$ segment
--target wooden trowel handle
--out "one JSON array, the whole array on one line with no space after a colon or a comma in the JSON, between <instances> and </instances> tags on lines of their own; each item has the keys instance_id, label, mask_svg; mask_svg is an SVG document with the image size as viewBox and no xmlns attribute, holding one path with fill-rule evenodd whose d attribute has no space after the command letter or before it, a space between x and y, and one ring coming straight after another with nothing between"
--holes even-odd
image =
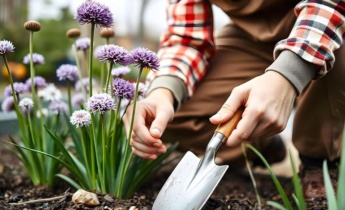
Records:
<instances>
[{"instance_id":1,"label":"wooden trowel handle","mask_svg":"<svg viewBox=\"0 0 345 210\"><path fill-rule=\"evenodd\" d=\"M235 113L233 117L227 122L219 125L215 131L215 132L219 132L223 134L226 138L228 138L232 132L236 127L238 123L242 117L242 114L244 110L244 107L240 107Z\"/></svg>"}]
</instances>

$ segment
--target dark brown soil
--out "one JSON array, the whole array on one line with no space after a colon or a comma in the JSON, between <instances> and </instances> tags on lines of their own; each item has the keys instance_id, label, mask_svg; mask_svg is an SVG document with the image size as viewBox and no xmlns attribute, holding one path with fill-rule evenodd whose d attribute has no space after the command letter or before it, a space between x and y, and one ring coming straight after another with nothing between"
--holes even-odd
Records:
<instances>
[{"instance_id":1,"label":"dark brown soil","mask_svg":"<svg viewBox=\"0 0 345 210\"><path fill-rule=\"evenodd\" d=\"M49 189L45 187L33 187L23 171L20 163L16 157L6 150L0 149L0 210L4 209L33 210L51 210L64 209L68 210L77 209L95 209L99 210L103 209L122 210L129 209L150 210L155 197L175 166L173 163L159 171L138 190L132 198L125 200L118 199L110 195L97 194L101 205L94 207L90 207L79 204L74 204L71 200L72 195L76 190L63 181L59 179L58 184L54 189ZM248 174L244 172L233 172L229 169L211 197L207 202L203 210L248 209L257 209L258 207L256 196L252 183ZM254 174L258 189L261 197L262 209L275 209L266 205L266 201L276 201L281 203L280 197L270 177L267 175ZM291 195L293 191L292 183L289 178L279 178L288 195ZM323 200L307 204L309 209L326 209L326 202ZM45 201L41 199L51 199L51 201ZM24 205L24 203L28 201L32 203ZM63 198L56 196L64 196Z\"/></svg>"}]
</instances>

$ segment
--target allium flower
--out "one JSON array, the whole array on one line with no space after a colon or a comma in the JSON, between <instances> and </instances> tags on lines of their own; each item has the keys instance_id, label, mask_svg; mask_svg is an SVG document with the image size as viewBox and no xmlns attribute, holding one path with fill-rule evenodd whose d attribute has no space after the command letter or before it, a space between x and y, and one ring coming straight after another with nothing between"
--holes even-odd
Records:
<instances>
[{"instance_id":1,"label":"allium flower","mask_svg":"<svg viewBox=\"0 0 345 210\"><path fill-rule=\"evenodd\" d=\"M8 96L10 97L5 97L3 101L2 102L1 107L3 112L9 112L13 110L14 110L14 100L13 96Z\"/></svg>"},{"instance_id":2,"label":"allium flower","mask_svg":"<svg viewBox=\"0 0 345 210\"><path fill-rule=\"evenodd\" d=\"M41 27L40 23L36 21L28 21L24 23L24 28L27 30L35 32L39 31Z\"/></svg>"},{"instance_id":3,"label":"allium flower","mask_svg":"<svg viewBox=\"0 0 345 210\"><path fill-rule=\"evenodd\" d=\"M50 111L51 110L53 114L58 115L56 114L64 113L68 111L68 107L67 103L63 102L65 101L55 100L57 101L52 101L49 106Z\"/></svg>"},{"instance_id":4,"label":"allium flower","mask_svg":"<svg viewBox=\"0 0 345 210\"><path fill-rule=\"evenodd\" d=\"M25 98L21 99L19 103L19 107L21 107L24 112L31 110L34 104L32 99L30 98Z\"/></svg>"},{"instance_id":5,"label":"allium flower","mask_svg":"<svg viewBox=\"0 0 345 210\"><path fill-rule=\"evenodd\" d=\"M15 82L13 83L15 94L16 95L29 91L28 90L27 85L21 82ZM12 96L12 90L10 85L9 85L5 88L4 93L4 95L7 96Z\"/></svg>"},{"instance_id":6,"label":"allium flower","mask_svg":"<svg viewBox=\"0 0 345 210\"><path fill-rule=\"evenodd\" d=\"M77 8L77 12L75 18L78 22L78 23L82 25L91 23L105 28L110 27L113 23L113 16L109 8L106 6L94 1L88 1L83 3Z\"/></svg>"},{"instance_id":7,"label":"allium flower","mask_svg":"<svg viewBox=\"0 0 345 210\"><path fill-rule=\"evenodd\" d=\"M40 76L35 76L34 79L34 84L35 88L41 87L45 87L47 86L47 82L46 82L45 78L44 78ZM28 78L25 82L25 83L27 87L27 91L29 91L30 93L31 89L31 78Z\"/></svg>"},{"instance_id":8,"label":"allium flower","mask_svg":"<svg viewBox=\"0 0 345 210\"><path fill-rule=\"evenodd\" d=\"M86 104L87 110L91 111L93 113L98 112L101 114L103 114L108 111L111 110L115 109L115 102L113 98L108 94L104 93L100 93L89 98L88 102Z\"/></svg>"},{"instance_id":9,"label":"allium flower","mask_svg":"<svg viewBox=\"0 0 345 210\"><path fill-rule=\"evenodd\" d=\"M112 76L115 77L121 77L129 73L132 70L129 67L125 66L121 66L119 67L113 68L111 72Z\"/></svg>"},{"instance_id":10,"label":"allium flower","mask_svg":"<svg viewBox=\"0 0 345 210\"><path fill-rule=\"evenodd\" d=\"M105 45L99 45L94 48L94 50L93 54L94 52L93 56L96 58L98 58L98 53L99 55L100 51L104 46Z\"/></svg>"},{"instance_id":11,"label":"allium flower","mask_svg":"<svg viewBox=\"0 0 345 210\"><path fill-rule=\"evenodd\" d=\"M91 115L88 111L84 110L78 110L73 112L71 117L70 118L70 122L77 127L82 127L89 126L91 123Z\"/></svg>"},{"instance_id":12,"label":"allium flower","mask_svg":"<svg viewBox=\"0 0 345 210\"><path fill-rule=\"evenodd\" d=\"M76 81L74 80L78 79L78 69L76 65L67 64L63 64L58 68L56 72L57 76L58 77L60 81L66 80L67 79L71 81Z\"/></svg>"},{"instance_id":13,"label":"allium flower","mask_svg":"<svg viewBox=\"0 0 345 210\"><path fill-rule=\"evenodd\" d=\"M131 56L132 63L141 68L148 68L151 70L158 70L159 66L159 61L157 55L153 52L145 48L139 47L130 52Z\"/></svg>"},{"instance_id":14,"label":"allium flower","mask_svg":"<svg viewBox=\"0 0 345 210\"><path fill-rule=\"evenodd\" d=\"M69 29L66 33L66 36L70 38L78 38L80 36L81 32L80 30L76 28L71 28L73 29Z\"/></svg>"},{"instance_id":15,"label":"allium flower","mask_svg":"<svg viewBox=\"0 0 345 210\"><path fill-rule=\"evenodd\" d=\"M134 98L134 94L135 90L132 84L129 82L125 80L120 78L117 78L113 80L113 86L114 94L115 98L132 100Z\"/></svg>"},{"instance_id":16,"label":"allium flower","mask_svg":"<svg viewBox=\"0 0 345 210\"><path fill-rule=\"evenodd\" d=\"M100 31L100 36L104 38L110 38L115 36L115 32L114 32L113 28L102 28Z\"/></svg>"},{"instance_id":17,"label":"allium flower","mask_svg":"<svg viewBox=\"0 0 345 210\"><path fill-rule=\"evenodd\" d=\"M79 106L84 104L84 97L82 93L78 93L74 95L73 94L71 101L72 105L75 106Z\"/></svg>"},{"instance_id":18,"label":"allium flower","mask_svg":"<svg viewBox=\"0 0 345 210\"><path fill-rule=\"evenodd\" d=\"M62 98L62 94L60 90L53 84L52 83L43 89L38 91L37 93L38 97L42 98L47 101L53 101L60 100Z\"/></svg>"},{"instance_id":19,"label":"allium flower","mask_svg":"<svg viewBox=\"0 0 345 210\"><path fill-rule=\"evenodd\" d=\"M86 37L82 38L80 38L76 40L76 44L77 50L86 50L90 48L90 38Z\"/></svg>"},{"instance_id":20,"label":"allium flower","mask_svg":"<svg viewBox=\"0 0 345 210\"><path fill-rule=\"evenodd\" d=\"M33 64L38 65L43 64L45 63L45 59L44 58L41 54L35 53L32 54L33 58ZM23 60L24 65L25 64L29 64L30 62L30 54L29 54L25 56Z\"/></svg>"},{"instance_id":21,"label":"allium flower","mask_svg":"<svg viewBox=\"0 0 345 210\"><path fill-rule=\"evenodd\" d=\"M113 64L127 65L129 62L130 56L127 50L126 50L122 47L112 44L108 44L110 45L105 45L101 48L99 50L95 55L101 62L110 61L108 62L113 62Z\"/></svg>"},{"instance_id":22,"label":"allium flower","mask_svg":"<svg viewBox=\"0 0 345 210\"><path fill-rule=\"evenodd\" d=\"M80 81L80 79L75 83L75 87L76 91L81 91L81 85L82 83L84 87L87 92L89 92L89 78L82 78ZM94 79L92 79L92 85L96 85L94 84L96 83Z\"/></svg>"},{"instance_id":23,"label":"allium flower","mask_svg":"<svg viewBox=\"0 0 345 210\"><path fill-rule=\"evenodd\" d=\"M14 51L15 48L14 47L12 43L12 42L5 40L1 41L0 42L0 55L3 55Z\"/></svg>"}]
</instances>

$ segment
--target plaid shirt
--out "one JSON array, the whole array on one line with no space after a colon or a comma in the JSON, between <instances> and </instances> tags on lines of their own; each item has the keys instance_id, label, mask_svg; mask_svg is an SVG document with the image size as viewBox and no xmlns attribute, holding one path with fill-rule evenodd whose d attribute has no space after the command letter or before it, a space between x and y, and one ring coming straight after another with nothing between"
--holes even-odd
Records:
<instances>
[{"instance_id":1,"label":"plaid shirt","mask_svg":"<svg viewBox=\"0 0 345 210\"><path fill-rule=\"evenodd\" d=\"M160 70L150 74L148 78L149 82L158 76L165 75L175 76L181 79L186 85L188 91L188 95L191 96L198 81L202 79L206 72L210 60L215 52L215 47L213 33L213 17L211 4L207 1L199 0L169 0L169 5L167 9L168 19L168 28L161 38L160 49L158 53L160 60ZM296 5L295 12L298 17L296 22L288 38L278 42L275 48L274 53L275 59L282 50L290 50L297 54L305 60L314 64L320 67L317 77L325 75L332 67L335 59L333 52L342 45L345 32L344 16L345 12L345 0L305 0Z\"/></svg>"}]
</instances>

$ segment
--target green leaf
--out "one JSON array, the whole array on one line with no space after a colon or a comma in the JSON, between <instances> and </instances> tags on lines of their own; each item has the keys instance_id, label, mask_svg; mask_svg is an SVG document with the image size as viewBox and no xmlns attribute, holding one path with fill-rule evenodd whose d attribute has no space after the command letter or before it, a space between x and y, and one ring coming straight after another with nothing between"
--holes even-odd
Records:
<instances>
[{"instance_id":1,"label":"green leaf","mask_svg":"<svg viewBox=\"0 0 345 210\"><path fill-rule=\"evenodd\" d=\"M329 210L338 210L337 203L334 190L332 184L330 176L328 170L327 162L326 159L323 163L323 172L324 180L325 184L326 192L328 207Z\"/></svg>"},{"instance_id":2,"label":"green leaf","mask_svg":"<svg viewBox=\"0 0 345 210\"><path fill-rule=\"evenodd\" d=\"M57 174L56 176L61 178L77 189L83 189L80 185L69 177L65 175L61 174Z\"/></svg>"},{"instance_id":3,"label":"green leaf","mask_svg":"<svg viewBox=\"0 0 345 210\"><path fill-rule=\"evenodd\" d=\"M276 202L271 201L267 201L267 205L269 205L279 210L287 210L284 206Z\"/></svg>"},{"instance_id":4,"label":"green leaf","mask_svg":"<svg viewBox=\"0 0 345 210\"><path fill-rule=\"evenodd\" d=\"M301 184L300 179L296 170L295 164L292 157L291 153L289 150L289 154L290 162L292 167L293 175L292 179L296 196L294 196L296 204L298 205L299 209L300 210L307 210L306 205Z\"/></svg>"},{"instance_id":5,"label":"green leaf","mask_svg":"<svg viewBox=\"0 0 345 210\"><path fill-rule=\"evenodd\" d=\"M292 210L293 209L291 204L286 194L279 181L274 173L272 169L266 160L260 153L259 151L254 148L254 147L249 144L246 144L246 146L252 150L252 151L258 155L258 156L262 161L265 165L268 170L275 185L283 201L284 205L288 210Z\"/></svg>"}]
</instances>

